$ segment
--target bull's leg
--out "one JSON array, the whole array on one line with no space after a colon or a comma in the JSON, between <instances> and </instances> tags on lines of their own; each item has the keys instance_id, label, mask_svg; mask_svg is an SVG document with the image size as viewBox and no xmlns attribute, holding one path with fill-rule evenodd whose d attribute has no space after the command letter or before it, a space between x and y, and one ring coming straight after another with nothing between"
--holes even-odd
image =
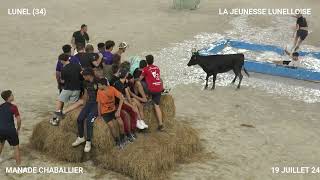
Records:
<instances>
[{"instance_id":1,"label":"bull's leg","mask_svg":"<svg viewBox=\"0 0 320 180\"><path fill-rule=\"evenodd\" d=\"M205 89L207 89L208 85L209 74L207 74L206 78L206 82Z\"/></svg>"},{"instance_id":2,"label":"bull's leg","mask_svg":"<svg viewBox=\"0 0 320 180\"><path fill-rule=\"evenodd\" d=\"M241 72L241 69L239 72L239 83L237 87L237 89L240 89L241 81L242 83L243 76Z\"/></svg>"},{"instance_id":3,"label":"bull's leg","mask_svg":"<svg viewBox=\"0 0 320 180\"><path fill-rule=\"evenodd\" d=\"M237 71L233 69L233 70L234 76L235 74L233 81L232 79L231 84L234 84L236 82L238 75Z\"/></svg>"},{"instance_id":4,"label":"bull's leg","mask_svg":"<svg viewBox=\"0 0 320 180\"><path fill-rule=\"evenodd\" d=\"M231 83L234 84L236 80L237 76L236 74L235 76Z\"/></svg>"},{"instance_id":5,"label":"bull's leg","mask_svg":"<svg viewBox=\"0 0 320 180\"><path fill-rule=\"evenodd\" d=\"M211 90L214 90L215 88L215 83L217 74L213 74L213 84Z\"/></svg>"}]
</instances>

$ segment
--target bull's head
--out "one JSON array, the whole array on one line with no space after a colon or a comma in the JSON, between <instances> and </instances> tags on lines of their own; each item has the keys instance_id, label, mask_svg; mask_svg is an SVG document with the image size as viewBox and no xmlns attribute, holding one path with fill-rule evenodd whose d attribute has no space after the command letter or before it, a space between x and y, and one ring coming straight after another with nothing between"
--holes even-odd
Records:
<instances>
[{"instance_id":1,"label":"bull's head","mask_svg":"<svg viewBox=\"0 0 320 180\"><path fill-rule=\"evenodd\" d=\"M197 65L198 63L197 57L199 54L199 53L194 47L191 52L192 52L192 56L191 56L190 60L187 65L190 66Z\"/></svg>"}]
</instances>

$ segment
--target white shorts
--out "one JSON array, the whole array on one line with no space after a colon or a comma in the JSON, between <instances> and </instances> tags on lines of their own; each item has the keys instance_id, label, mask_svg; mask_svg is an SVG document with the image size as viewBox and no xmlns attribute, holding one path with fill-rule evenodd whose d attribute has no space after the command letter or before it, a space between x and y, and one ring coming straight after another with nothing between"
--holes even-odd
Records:
<instances>
[{"instance_id":1,"label":"white shorts","mask_svg":"<svg viewBox=\"0 0 320 180\"><path fill-rule=\"evenodd\" d=\"M69 90L65 90L63 89L60 94L59 97L59 101L66 103L69 102L74 103L78 101L79 99L80 94L80 90L73 90L75 91Z\"/></svg>"}]
</instances>

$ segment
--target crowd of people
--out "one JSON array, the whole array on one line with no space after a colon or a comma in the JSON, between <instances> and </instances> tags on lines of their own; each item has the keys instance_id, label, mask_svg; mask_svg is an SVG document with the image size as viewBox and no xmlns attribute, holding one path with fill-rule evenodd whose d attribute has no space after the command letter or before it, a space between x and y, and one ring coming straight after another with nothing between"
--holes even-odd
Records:
<instances>
[{"instance_id":1,"label":"crowd of people","mask_svg":"<svg viewBox=\"0 0 320 180\"><path fill-rule=\"evenodd\" d=\"M115 41L109 40L104 43L98 43L96 53L93 45L89 43L89 38L86 25L82 25L80 31L74 32L71 43L71 45L67 44L62 47L63 52L59 55L56 67L56 77L59 94L53 118L49 122L57 127L67 113L81 107L81 111L77 119L78 132L78 136L71 146L77 146L85 142L84 152L89 152L91 149L91 143L94 120L100 117L107 123L117 147L122 148L129 142L133 142L137 138L136 129L143 130L149 128L144 119L144 105L147 103L153 103L158 121L158 130L163 132L164 128L161 109L159 105L160 103L161 94L164 90L162 81L160 77L160 69L154 65L154 58L151 54L140 60L139 67L135 69L133 73L130 73L131 66L129 62L122 60L122 54L125 53L128 46L124 41L120 43L116 52L112 53L115 45ZM86 138L84 135L84 124L86 125L87 133ZM68 107L64 108L65 103L71 103ZM113 125L117 120L118 126ZM116 131L120 131L118 136Z\"/></svg>"}]
</instances>

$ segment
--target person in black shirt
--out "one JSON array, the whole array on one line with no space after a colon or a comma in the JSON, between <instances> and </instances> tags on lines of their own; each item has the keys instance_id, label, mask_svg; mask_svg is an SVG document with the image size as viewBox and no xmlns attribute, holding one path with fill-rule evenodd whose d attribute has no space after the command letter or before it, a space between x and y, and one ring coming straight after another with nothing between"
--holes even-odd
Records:
<instances>
[{"instance_id":1,"label":"person in black shirt","mask_svg":"<svg viewBox=\"0 0 320 180\"><path fill-rule=\"evenodd\" d=\"M89 36L87 32L87 25L83 24L82 25L80 30L73 33L71 43L74 49L76 48L76 45L80 44L84 46L84 47L87 45L85 44L89 42Z\"/></svg>"},{"instance_id":2,"label":"person in black shirt","mask_svg":"<svg viewBox=\"0 0 320 180\"><path fill-rule=\"evenodd\" d=\"M143 129L148 128L148 125L146 125L143 119L144 119L143 105L136 99L131 97L132 92L131 91L128 85L127 80L128 74L129 74L127 69L120 69L119 72L119 80L115 82L113 86L119 91L122 93L125 98L124 105L123 103L123 108L126 108L124 107L129 106L133 111L137 113L137 118L138 118L137 122L137 126L139 129Z\"/></svg>"},{"instance_id":3,"label":"person in black shirt","mask_svg":"<svg viewBox=\"0 0 320 180\"><path fill-rule=\"evenodd\" d=\"M86 96L87 96L85 105L81 111L77 119L78 132L78 136L76 140L72 145L74 147L86 142L84 150L84 152L89 152L91 149L91 142L93 127L94 120L95 120L98 114L97 103L96 98L97 100L98 83L96 79L95 80L94 72L92 69L88 68L89 69L85 69L82 73L84 80L85 78L84 84L85 92ZM87 136L85 140L84 136L84 122L86 119L87 129Z\"/></svg>"},{"instance_id":4,"label":"person in black shirt","mask_svg":"<svg viewBox=\"0 0 320 180\"><path fill-rule=\"evenodd\" d=\"M113 64L111 67L112 72L112 76L109 81L110 85L113 86L115 82L119 80L120 78L118 76L119 69L119 65L117 64Z\"/></svg>"},{"instance_id":5,"label":"person in black shirt","mask_svg":"<svg viewBox=\"0 0 320 180\"><path fill-rule=\"evenodd\" d=\"M92 68L99 67L99 66L101 63L103 57L101 53L94 53L94 49L92 45L90 44L88 44L85 49L83 45L77 45L77 47L78 53L73 58L78 60L80 64L83 69L90 68Z\"/></svg>"},{"instance_id":6,"label":"person in black shirt","mask_svg":"<svg viewBox=\"0 0 320 180\"><path fill-rule=\"evenodd\" d=\"M297 18L296 25L296 29L294 35L294 43L292 48L291 53L296 52L301 44L305 39L308 35L308 24L305 17L302 16L302 14L297 14L297 15L293 17Z\"/></svg>"},{"instance_id":7,"label":"person in black shirt","mask_svg":"<svg viewBox=\"0 0 320 180\"><path fill-rule=\"evenodd\" d=\"M21 126L21 120L19 112L17 106L11 103L14 101L14 97L11 90L6 90L1 93L1 96L5 102L4 103L0 105L0 154L1 154L6 140L8 142L10 146L14 147L14 155L16 162L17 165L20 165L21 161L20 155L19 144L19 137L18 137ZM15 126L14 118L16 120L17 128Z\"/></svg>"},{"instance_id":8,"label":"person in black shirt","mask_svg":"<svg viewBox=\"0 0 320 180\"><path fill-rule=\"evenodd\" d=\"M59 96L56 107L55 115L50 124L57 125L60 119L63 115L62 111L64 103L65 103L69 102L74 103L78 101L80 95L81 83L82 79L81 72L82 70L80 64L70 63L69 58L71 57L67 54L60 54L59 59L62 63L64 66L61 72L61 82L65 84Z\"/></svg>"}]
</instances>

